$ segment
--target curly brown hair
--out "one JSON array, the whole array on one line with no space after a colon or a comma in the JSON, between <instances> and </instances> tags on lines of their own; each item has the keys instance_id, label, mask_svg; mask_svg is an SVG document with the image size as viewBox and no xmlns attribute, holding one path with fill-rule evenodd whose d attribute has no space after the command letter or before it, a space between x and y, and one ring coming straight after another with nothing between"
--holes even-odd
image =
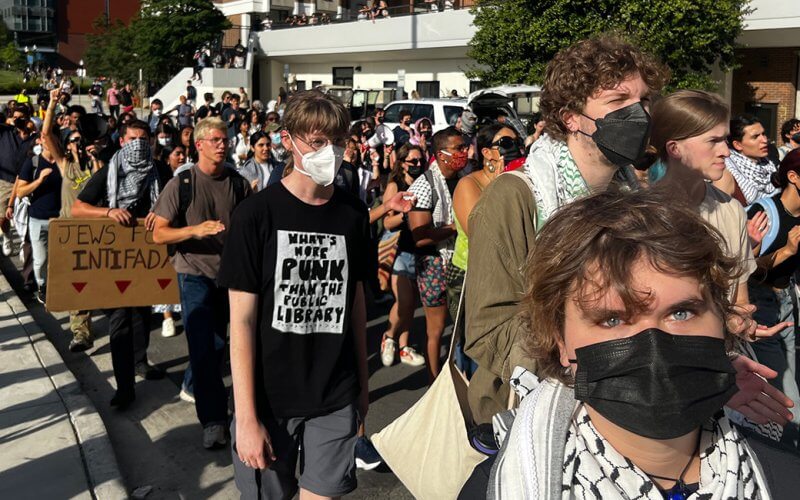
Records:
<instances>
[{"instance_id":1,"label":"curly brown hair","mask_svg":"<svg viewBox=\"0 0 800 500\"><path fill-rule=\"evenodd\" d=\"M544 225L529 256L526 272L527 290L522 302L524 319L530 333L524 342L528 354L537 361L539 377L556 379L566 384L572 384L572 373L561 365L559 343L564 339L565 307L567 300L576 300L582 309L587 310L609 289L618 293L628 314L634 316L647 310L652 298L632 286L633 277L630 270L640 258L645 258L659 272L699 280L703 295L722 319L732 310L728 293L741 273L736 259L726 256L723 236L689 207L677 203L673 197L655 188L625 193L610 191L584 198L563 207ZM734 337L726 332L728 347L733 347Z\"/></svg>"},{"instance_id":2,"label":"curly brown hair","mask_svg":"<svg viewBox=\"0 0 800 500\"><path fill-rule=\"evenodd\" d=\"M603 90L613 88L629 76L638 72L653 93L659 92L669 77L669 70L654 58L616 36L610 35L603 35L580 41L558 52L547 66L539 106L546 123L545 130L556 139L564 140L568 132L562 118L565 112L581 113L588 98Z\"/></svg>"}]
</instances>

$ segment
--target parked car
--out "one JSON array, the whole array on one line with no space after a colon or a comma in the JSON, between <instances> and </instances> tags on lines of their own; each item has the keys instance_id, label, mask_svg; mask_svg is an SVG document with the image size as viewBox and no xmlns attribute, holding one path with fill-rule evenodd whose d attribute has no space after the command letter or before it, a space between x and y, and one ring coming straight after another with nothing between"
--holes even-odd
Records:
<instances>
[{"instance_id":1,"label":"parked car","mask_svg":"<svg viewBox=\"0 0 800 500\"><path fill-rule=\"evenodd\" d=\"M418 119L427 118L432 122L434 133L447 127L454 124L463 111L467 106L467 99L430 99L426 98L419 100L399 100L389 103L384 109L385 113L384 122L388 127L393 128L399 125L399 115L401 111L406 110L410 111L412 116L412 123L415 123Z\"/></svg>"},{"instance_id":2,"label":"parked car","mask_svg":"<svg viewBox=\"0 0 800 500\"><path fill-rule=\"evenodd\" d=\"M352 87L336 85L322 85L317 88L321 91L334 97L345 105L350 114L351 121L355 121L363 119L371 115L377 107L383 107L393 99L395 95L395 89L388 88L368 89L353 89Z\"/></svg>"},{"instance_id":3,"label":"parked car","mask_svg":"<svg viewBox=\"0 0 800 500\"><path fill-rule=\"evenodd\" d=\"M412 115L412 124L420 118L427 117L432 121L434 133L455 123L465 108L470 108L478 117L478 124L490 123L496 119L501 110L508 118L508 122L523 138L526 134L524 121L538 110L538 102L541 91L540 86L518 85L514 84L482 89L472 93L465 99L430 99L393 101L385 107L384 123L392 129L399 124L399 112L408 109Z\"/></svg>"}]
</instances>

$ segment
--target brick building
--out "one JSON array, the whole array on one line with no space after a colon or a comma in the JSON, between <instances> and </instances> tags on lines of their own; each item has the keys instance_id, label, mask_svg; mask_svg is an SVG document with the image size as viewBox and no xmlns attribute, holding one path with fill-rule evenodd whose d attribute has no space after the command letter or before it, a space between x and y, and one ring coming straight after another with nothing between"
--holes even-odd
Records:
<instances>
[{"instance_id":1,"label":"brick building","mask_svg":"<svg viewBox=\"0 0 800 500\"><path fill-rule=\"evenodd\" d=\"M113 22L118 19L126 23L139 11L139 0L57 0L56 5L56 25L58 64L68 70L76 69L87 47L86 35L94 32L93 25L97 20L109 19Z\"/></svg>"}]
</instances>

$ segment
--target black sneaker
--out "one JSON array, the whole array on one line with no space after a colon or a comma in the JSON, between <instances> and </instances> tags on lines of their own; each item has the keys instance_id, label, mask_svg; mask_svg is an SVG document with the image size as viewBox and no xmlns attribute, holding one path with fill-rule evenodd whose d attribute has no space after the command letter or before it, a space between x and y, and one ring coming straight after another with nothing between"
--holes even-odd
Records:
<instances>
[{"instance_id":1,"label":"black sneaker","mask_svg":"<svg viewBox=\"0 0 800 500\"><path fill-rule=\"evenodd\" d=\"M93 347L93 343L92 339L84 336L75 336L72 340L69 345L69 350L72 352L82 352L92 348Z\"/></svg>"},{"instance_id":2,"label":"black sneaker","mask_svg":"<svg viewBox=\"0 0 800 500\"><path fill-rule=\"evenodd\" d=\"M157 366L153 365L146 361L144 362L140 362L135 365L135 373L140 376L148 380L157 380L162 379L166 376L164 370Z\"/></svg>"},{"instance_id":3,"label":"black sneaker","mask_svg":"<svg viewBox=\"0 0 800 500\"><path fill-rule=\"evenodd\" d=\"M129 391L121 391L117 390L112 398L110 402L110 406L114 407L119 410L124 410L128 408L135 400L135 393L133 390Z\"/></svg>"},{"instance_id":4,"label":"black sneaker","mask_svg":"<svg viewBox=\"0 0 800 500\"><path fill-rule=\"evenodd\" d=\"M369 440L364 436L360 436L357 440L355 448L355 460L357 468L364 470L372 470L379 466L382 462L382 458Z\"/></svg>"}]
</instances>

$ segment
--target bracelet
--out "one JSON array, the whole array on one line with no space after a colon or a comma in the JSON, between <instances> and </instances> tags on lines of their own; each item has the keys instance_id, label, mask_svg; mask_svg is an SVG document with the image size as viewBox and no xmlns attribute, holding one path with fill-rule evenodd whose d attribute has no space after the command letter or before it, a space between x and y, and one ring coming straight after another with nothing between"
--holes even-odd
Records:
<instances>
[{"instance_id":1,"label":"bracelet","mask_svg":"<svg viewBox=\"0 0 800 500\"><path fill-rule=\"evenodd\" d=\"M110 216L110 212L114 209L113 208L109 208L106 214L106 217L109 217Z\"/></svg>"}]
</instances>

